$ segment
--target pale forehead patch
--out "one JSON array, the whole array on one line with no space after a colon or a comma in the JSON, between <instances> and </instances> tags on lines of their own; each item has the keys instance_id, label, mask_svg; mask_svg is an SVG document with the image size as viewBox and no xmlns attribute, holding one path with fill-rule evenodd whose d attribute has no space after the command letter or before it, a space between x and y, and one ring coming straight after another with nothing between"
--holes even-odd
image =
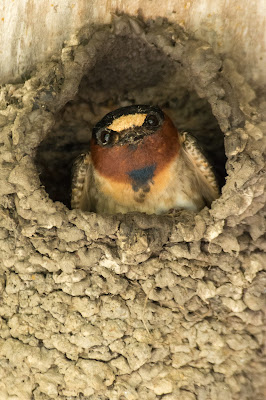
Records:
<instances>
[{"instance_id":1,"label":"pale forehead patch","mask_svg":"<svg viewBox=\"0 0 266 400\"><path fill-rule=\"evenodd\" d=\"M148 114L140 114L136 113L136 114L123 115L120 117L114 120L111 125L108 126L108 128L113 130L119 132L123 130L131 128L135 126L141 126L144 122L147 115Z\"/></svg>"}]
</instances>

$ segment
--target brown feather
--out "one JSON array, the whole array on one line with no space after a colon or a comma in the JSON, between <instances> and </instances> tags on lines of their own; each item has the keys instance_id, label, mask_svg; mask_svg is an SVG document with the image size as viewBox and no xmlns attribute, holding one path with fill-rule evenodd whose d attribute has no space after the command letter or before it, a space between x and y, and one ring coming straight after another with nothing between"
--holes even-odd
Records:
<instances>
[{"instance_id":1,"label":"brown feather","mask_svg":"<svg viewBox=\"0 0 266 400\"><path fill-rule=\"evenodd\" d=\"M89 153L83 154L76 159L73 166L72 175L72 182L71 203L71 207L80 209L86 211L92 211L92 207L93 203L90 195L89 188L92 187L93 176L92 171L91 157Z\"/></svg>"},{"instance_id":2,"label":"brown feather","mask_svg":"<svg viewBox=\"0 0 266 400\"><path fill-rule=\"evenodd\" d=\"M183 155L191 165L195 172L195 176L197 177L198 185L200 191L208 206L212 203L212 201L219 197L219 189L217 181L211 165L206 158L202 152L195 138L191 135L186 132L184 132L181 136Z\"/></svg>"}]
</instances>

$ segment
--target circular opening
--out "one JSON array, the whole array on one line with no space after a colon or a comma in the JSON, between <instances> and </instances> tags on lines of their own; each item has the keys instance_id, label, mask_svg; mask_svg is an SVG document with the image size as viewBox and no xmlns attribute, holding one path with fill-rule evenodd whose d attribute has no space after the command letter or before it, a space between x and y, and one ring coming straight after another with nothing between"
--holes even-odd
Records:
<instances>
[{"instance_id":1,"label":"circular opening","mask_svg":"<svg viewBox=\"0 0 266 400\"><path fill-rule=\"evenodd\" d=\"M225 158L223 134L207 100L199 97L191 84L191 80L186 71L186 67L180 61L175 59L165 51L164 46L160 47L153 43L157 32L150 32L145 36L128 31L117 34L107 29L97 40L97 48L92 62L85 61L86 67L80 83L78 92L73 100L69 101L57 114L55 126L38 148L36 159L41 181L52 200L62 202L70 208L71 169L74 159L80 154L88 150L90 137L93 126L108 112L122 106L134 104L144 104L159 105L173 120L179 132L187 131L197 137L216 171L220 186L224 185L225 171ZM86 46L86 54L95 49L95 41L91 40ZM161 27L163 33L166 27Z\"/></svg>"}]
</instances>

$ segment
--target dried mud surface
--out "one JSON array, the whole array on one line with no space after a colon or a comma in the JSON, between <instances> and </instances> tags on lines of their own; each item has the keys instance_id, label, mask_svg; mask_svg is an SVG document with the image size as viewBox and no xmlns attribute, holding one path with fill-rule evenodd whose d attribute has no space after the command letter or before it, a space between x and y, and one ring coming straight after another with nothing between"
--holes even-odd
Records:
<instances>
[{"instance_id":1,"label":"dried mud surface","mask_svg":"<svg viewBox=\"0 0 266 400\"><path fill-rule=\"evenodd\" d=\"M21 83L4 85L0 92L0 148L1 152L0 201L0 400L98 399L125 400L177 400L263 399L263 340L264 336L263 291L265 283L265 123L258 114L255 94L228 59L220 60L207 44L191 38L179 28L160 20L145 23L136 18L120 16L109 26L86 27L63 48L61 58L39 66ZM89 130L96 120L113 107L134 103L157 103L167 108L180 128L196 131L215 154L218 169L223 175L223 134L226 157L226 181L219 199L198 214L184 211L162 216L135 214L104 216L68 209L68 175L61 171L69 169L72 158L87 146Z\"/></svg>"}]
</instances>

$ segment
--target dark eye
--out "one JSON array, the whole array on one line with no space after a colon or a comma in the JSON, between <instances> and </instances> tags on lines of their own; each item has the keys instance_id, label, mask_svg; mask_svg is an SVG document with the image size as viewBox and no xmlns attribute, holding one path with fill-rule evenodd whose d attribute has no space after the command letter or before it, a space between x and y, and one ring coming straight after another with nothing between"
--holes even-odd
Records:
<instances>
[{"instance_id":1,"label":"dark eye","mask_svg":"<svg viewBox=\"0 0 266 400\"><path fill-rule=\"evenodd\" d=\"M159 125L159 121L157 117L153 114L149 114L151 115L147 115L147 117L145 119L145 125L147 125L151 127L157 127Z\"/></svg>"},{"instance_id":2,"label":"dark eye","mask_svg":"<svg viewBox=\"0 0 266 400\"><path fill-rule=\"evenodd\" d=\"M111 140L111 136L110 132L109 132L105 130L101 132L99 136L100 141L102 145L104 145L108 144Z\"/></svg>"}]
</instances>

